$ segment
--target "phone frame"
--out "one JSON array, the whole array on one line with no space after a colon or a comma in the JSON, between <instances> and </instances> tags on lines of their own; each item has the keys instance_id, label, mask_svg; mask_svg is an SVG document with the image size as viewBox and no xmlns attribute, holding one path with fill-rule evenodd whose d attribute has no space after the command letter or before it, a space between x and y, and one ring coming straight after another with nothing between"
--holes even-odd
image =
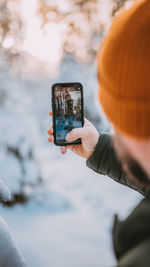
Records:
<instances>
[{"instance_id":1,"label":"phone frame","mask_svg":"<svg viewBox=\"0 0 150 267\"><path fill-rule=\"evenodd\" d=\"M68 87L75 87L75 85L79 86L81 90L81 112L82 124L82 128L84 124L84 106L83 91L83 87L81 83L79 82L68 82L66 83L56 83L51 86L51 91L52 99L51 97L52 107L52 111L53 127L53 131L54 141L55 145L59 146L76 145L82 144L82 143L81 139L77 139L77 141L69 142L66 141L65 143L58 144L56 138L56 122L55 109L56 111L55 104L55 94L54 96L55 87L58 86L63 88Z\"/></svg>"}]
</instances>

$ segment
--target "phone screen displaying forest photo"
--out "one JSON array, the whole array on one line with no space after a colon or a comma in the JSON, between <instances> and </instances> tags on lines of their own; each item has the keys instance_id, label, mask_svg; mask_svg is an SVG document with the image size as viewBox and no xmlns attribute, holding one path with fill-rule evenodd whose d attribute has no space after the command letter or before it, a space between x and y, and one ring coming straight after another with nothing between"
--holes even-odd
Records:
<instances>
[{"instance_id":1,"label":"phone screen displaying forest photo","mask_svg":"<svg viewBox=\"0 0 150 267\"><path fill-rule=\"evenodd\" d=\"M61 142L67 143L66 139L65 141L66 136L72 129L81 127L83 126L82 113L82 97L81 90L80 86L72 87L64 87L56 86L54 90L55 111L55 122L56 136L56 140L58 144Z\"/></svg>"}]
</instances>

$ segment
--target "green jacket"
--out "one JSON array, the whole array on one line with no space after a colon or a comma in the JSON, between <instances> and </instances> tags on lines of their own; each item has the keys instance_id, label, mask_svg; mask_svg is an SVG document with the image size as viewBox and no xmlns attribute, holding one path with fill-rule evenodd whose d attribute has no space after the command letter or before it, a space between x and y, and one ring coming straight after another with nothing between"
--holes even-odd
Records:
<instances>
[{"instance_id":1,"label":"green jacket","mask_svg":"<svg viewBox=\"0 0 150 267\"><path fill-rule=\"evenodd\" d=\"M140 203L124 221L120 221L115 214L113 229L112 233L113 237L113 242L114 250L116 257L118 261L118 267L150 267L150 188L140 187L130 180L122 169L121 164L117 158L116 154L112 145L112 140L111 135L107 134L101 134L97 145L93 153L90 157L86 162L87 166L100 174L107 175L112 178L116 181L120 183L128 186L136 190L141 193L145 197Z\"/></svg>"}]
</instances>

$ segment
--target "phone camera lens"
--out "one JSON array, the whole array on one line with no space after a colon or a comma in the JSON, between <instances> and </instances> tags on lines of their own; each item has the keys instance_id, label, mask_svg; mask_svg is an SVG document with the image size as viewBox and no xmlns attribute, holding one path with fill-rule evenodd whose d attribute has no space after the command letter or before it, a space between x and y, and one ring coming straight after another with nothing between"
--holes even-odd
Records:
<instances>
[{"instance_id":1,"label":"phone camera lens","mask_svg":"<svg viewBox=\"0 0 150 267\"><path fill-rule=\"evenodd\" d=\"M79 87L79 85L77 84L75 84L75 89L78 89Z\"/></svg>"}]
</instances>

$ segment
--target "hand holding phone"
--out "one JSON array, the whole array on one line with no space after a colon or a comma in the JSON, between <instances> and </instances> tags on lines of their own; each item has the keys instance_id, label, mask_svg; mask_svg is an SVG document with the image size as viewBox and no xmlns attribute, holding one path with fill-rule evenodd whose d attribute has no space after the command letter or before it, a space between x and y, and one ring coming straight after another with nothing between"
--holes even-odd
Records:
<instances>
[{"instance_id":1,"label":"hand holding phone","mask_svg":"<svg viewBox=\"0 0 150 267\"><path fill-rule=\"evenodd\" d=\"M85 118L84 119L84 125L82 128L78 128L74 129L71 131L69 133L70 140L74 140L78 138L81 138L82 142L82 144L76 145L72 145L62 146L60 147L62 155L63 154L65 154L67 150L68 149L72 150L74 153L86 159L90 157L94 151L95 148L99 138L99 134L98 132L92 123ZM49 136L48 140L50 143L54 142L53 129L53 125L50 125L47 132ZM52 111L51 112L50 110L49 115L52 116Z\"/></svg>"}]
</instances>

